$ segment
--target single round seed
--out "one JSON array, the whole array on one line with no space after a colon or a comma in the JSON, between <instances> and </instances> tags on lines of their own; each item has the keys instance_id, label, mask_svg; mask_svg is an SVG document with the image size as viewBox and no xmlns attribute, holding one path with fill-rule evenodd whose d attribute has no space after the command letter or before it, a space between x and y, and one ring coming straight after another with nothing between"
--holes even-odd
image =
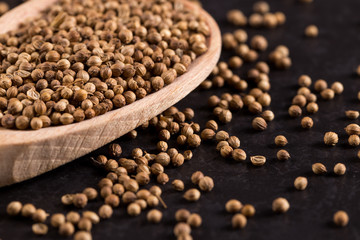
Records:
<instances>
[{"instance_id":1,"label":"single round seed","mask_svg":"<svg viewBox=\"0 0 360 240\"><path fill-rule=\"evenodd\" d=\"M16 215L20 214L21 210L22 210L22 206L21 202L17 201L14 201L9 203L6 210L8 215L12 216L16 216Z\"/></svg>"},{"instance_id":2,"label":"single round seed","mask_svg":"<svg viewBox=\"0 0 360 240\"><path fill-rule=\"evenodd\" d=\"M55 227L56 228L57 228L64 223L65 223L66 220L64 214L58 213L52 215L50 220L51 226Z\"/></svg>"},{"instance_id":3,"label":"single round seed","mask_svg":"<svg viewBox=\"0 0 360 240\"><path fill-rule=\"evenodd\" d=\"M290 154L285 150L281 149L283 150L279 150L277 153L277 159L283 161L288 160L290 158Z\"/></svg>"},{"instance_id":4,"label":"single round seed","mask_svg":"<svg viewBox=\"0 0 360 240\"><path fill-rule=\"evenodd\" d=\"M334 173L337 175L344 175L346 171L346 167L345 165L341 163L337 163L334 167Z\"/></svg>"},{"instance_id":5,"label":"single round seed","mask_svg":"<svg viewBox=\"0 0 360 240\"><path fill-rule=\"evenodd\" d=\"M132 203L128 205L127 209L127 213L131 216L138 216L141 212L141 208L139 204L135 203Z\"/></svg>"},{"instance_id":6,"label":"single round seed","mask_svg":"<svg viewBox=\"0 0 360 240\"><path fill-rule=\"evenodd\" d=\"M235 228L241 229L245 227L247 225L247 221L246 217L242 214L238 213L239 214L235 214L232 218L232 227Z\"/></svg>"},{"instance_id":7,"label":"single round seed","mask_svg":"<svg viewBox=\"0 0 360 240\"><path fill-rule=\"evenodd\" d=\"M313 120L309 117L305 117L301 120L301 124L302 128L307 129L309 129L313 127Z\"/></svg>"},{"instance_id":8,"label":"single round seed","mask_svg":"<svg viewBox=\"0 0 360 240\"><path fill-rule=\"evenodd\" d=\"M326 134L325 132L324 139L324 143L327 145L335 146L338 142L338 135L334 132L327 132Z\"/></svg>"},{"instance_id":9,"label":"single round seed","mask_svg":"<svg viewBox=\"0 0 360 240\"><path fill-rule=\"evenodd\" d=\"M255 117L257 118L254 118L252 122L252 126L255 130L262 131L266 129L267 128L267 124L265 120L264 119L260 117Z\"/></svg>"},{"instance_id":10,"label":"single round seed","mask_svg":"<svg viewBox=\"0 0 360 240\"><path fill-rule=\"evenodd\" d=\"M214 188L214 182L212 178L207 176L204 177L199 180L199 188L203 191L209 192L210 191Z\"/></svg>"},{"instance_id":11,"label":"single round seed","mask_svg":"<svg viewBox=\"0 0 360 240\"><path fill-rule=\"evenodd\" d=\"M152 223L159 223L161 221L162 217L162 212L156 209L152 209L154 210L150 210L147 214L147 220Z\"/></svg>"},{"instance_id":12,"label":"single round seed","mask_svg":"<svg viewBox=\"0 0 360 240\"><path fill-rule=\"evenodd\" d=\"M331 85L331 89L336 93L334 94L340 94L344 91L344 87L342 83L340 82L335 82Z\"/></svg>"},{"instance_id":13,"label":"single round seed","mask_svg":"<svg viewBox=\"0 0 360 240\"><path fill-rule=\"evenodd\" d=\"M39 235L46 235L48 231L48 226L44 224L40 223L36 223L32 225L32 230L34 234Z\"/></svg>"},{"instance_id":14,"label":"single round seed","mask_svg":"<svg viewBox=\"0 0 360 240\"><path fill-rule=\"evenodd\" d=\"M92 240L92 238L91 233L90 233L87 231L79 231L77 232L76 232L74 236L74 240Z\"/></svg>"},{"instance_id":15,"label":"single round seed","mask_svg":"<svg viewBox=\"0 0 360 240\"><path fill-rule=\"evenodd\" d=\"M293 105L289 107L288 112L291 117L298 117L302 115L302 111L300 107L296 105Z\"/></svg>"},{"instance_id":16,"label":"single round seed","mask_svg":"<svg viewBox=\"0 0 360 240\"><path fill-rule=\"evenodd\" d=\"M360 137L357 135L350 135L348 139L348 141L349 145L355 147L360 145Z\"/></svg>"},{"instance_id":17,"label":"single round seed","mask_svg":"<svg viewBox=\"0 0 360 240\"><path fill-rule=\"evenodd\" d=\"M82 217L78 223L78 227L81 231L82 230L90 232L92 228L92 223L90 219L86 218L83 217L83 219Z\"/></svg>"},{"instance_id":18,"label":"single round seed","mask_svg":"<svg viewBox=\"0 0 360 240\"><path fill-rule=\"evenodd\" d=\"M326 89L322 91L321 92L320 94L322 98L326 100L330 100L334 98L335 94L335 92L331 89Z\"/></svg>"},{"instance_id":19,"label":"single round seed","mask_svg":"<svg viewBox=\"0 0 360 240\"><path fill-rule=\"evenodd\" d=\"M235 213L240 211L243 206L241 202L235 199L232 199L228 201L225 206L226 211L230 213Z\"/></svg>"},{"instance_id":20,"label":"single round seed","mask_svg":"<svg viewBox=\"0 0 360 240\"><path fill-rule=\"evenodd\" d=\"M176 226L175 226L173 231L175 236L177 236L177 237L186 234L184 235L192 233L191 232L191 228L188 223L179 222L181 223L177 223Z\"/></svg>"},{"instance_id":21,"label":"single round seed","mask_svg":"<svg viewBox=\"0 0 360 240\"><path fill-rule=\"evenodd\" d=\"M73 224L77 224L79 222L80 218L81 218L79 213L77 212L71 211L67 213L66 216L66 221L67 221Z\"/></svg>"},{"instance_id":22,"label":"single round seed","mask_svg":"<svg viewBox=\"0 0 360 240\"><path fill-rule=\"evenodd\" d=\"M316 163L312 165L312 170L316 175L317 173L317 175L326 173L327 171L326 167L321 163Z\"/></svg>"},{"instance_id":23,"label":"single round seed","mask_svg":"<svg viewBox=\"0 0 360 240\"><path fill-rule=\"evenodd\" d=\"M318 36L319 32L318 28L316 28L318 27L314 25L310 25L306 27L305 30L305 36L310 38L314 38Z\"/></svg>"},{"instance_id":24,"label":"single round seed","mask_svg":"<svg viewBox=\"0 0 360 240\"><path fill-rule=\"evenodd\" d=\"M107 219L111 217L113 213L113 210L111 206L104 204L106 205L102 205L99 209L99 212L98 213L100 217L100 218Z\"/></svg>"},{"instance_id":25,"label":"single round seed","mask_svg":"<svg viewBox=\"0 0 360 240\"><path fill-rule=\"evenodd\" d=\"M281 135L277 135L279 136L276 136L274 141L277 146L283 147L287 145L288 143L288 141L285 136Z\"/></svg>"},{"instance_id":26,"label":"single round seed","mask_svg":"<svg viewBox=\"0 0 360 240\"><path fill-rule=\"evenodd\" d=\"M248 218L252 217L254 216L256 211L253 205L249 204L245 204L241 210L241 213Z\"/></svg>"},{"instance_id":27,"label":"single round seed","mask_svg":"<svg viewBox=\"0 0 360 240\"><path fill-rule=\"evenodd\" d=\"M269 122L273 120L275 116L273 112L271 110L267 110L265 111L260 115L268 122Z\"/></svg>"},{"instance_id":28,"label":"single round seed","mask_svg":"<svg viewBox=\"0 0 360 240\"><path fill-rule=\"evenodd\" d=\"M359 135L360 133L360 126L357 124L349 124L345 129L346 133L349 135Z\"/></svg>"},{"instance_id":29,"label":"single round seed","mask_svg":"<svg viewBox=\"0 0 360 240\"><path fill-rule=\"evenodd\" d=\"M250 159L253 165L256 166L261 166L265 164L266 162L266 157L262 156L251 156Z\"/></svg>"},{"instance_id":30,"label":"single round seed","mask_svg":"<svg viewBox=\"0 0 360 240\"><path fill-rule=\"evenodd\" d=\"M191 179L192 183L198 185L200 180L203 178L204 178L204 174L200 171L197 171L193 173L191 177Z\"/></svg>"},{"instance_id":31,"label":"single round seed","mask_svg":"<svg viewBox=\"0 0 360 240\"><path fill-rule=\"evenodd\" d=\"M73 224L69 222L64 222L66 223L61 224L59 228L59 235L68 237L69 236L73 235L75 230L74 226Z\"/></svg>"},{"instance_id":32,"label":"single round seed","mask_svg":"<svg viewBox=\"0 0 360 240\"><path fill-rule=\"evenodd\" d=\"M195 213L192 214L188 217L187 222L190 226L196 228L200 227L202 223L202 219L200 215Z\"/></svg>"},{"instance_id":33,"label":"single round seed","mask_svg":"<svg viewBox=\"0 0 360 240\"><path fill-rule=\"evenodd\" d=\"M232 153L232 158L236 161L245 161L247 157L246 152L244 150L240 149L234 149Z\"/></svg>"},{"instance_id":34,"label":"single round seed","mask_svg":"<svg viewBox=\"0 0 360 240\"><path fill-rule=\"evenodd\" d=\"M183 191L185 187L184 188L184 184L183 181L179 180L180 179L175 179L172 183L173 189L177 191Z\"/></svg>"},{"instance_id":35,"label":"single round seed","mask_svg":"<svg viewBox=\"0 0 360 240\"><path fill-rule=\"evenodd\" d=\"M311 78L307 75L302 75L298 78L298 82L299 86L304 87L310 87L312 82Z\"/></svg>"},{"instance_id":36,"label":"single round seed","mask_svg":"<svg viewBox=\"0 0 360 240\"><path fill-rule=\"evenodd\" d=\"M41 209L37 209L33 214L32 217L33 221L38 222L40 222L41 223L46 221L48 214L44 211L46 210Z\"/></svg>"},{"instance_id":37,"label":"single round seed","mask_svg":"<svg viewBox=\"0 0 360 240\"><path fill-rule=\"evenodd\" d=\"M176 221L181 222L186 222L189 217L191 214L188 210L184 209L180 209L176 211L175 216Z\"/></svg>"},{"instance_id":38,"label":"single round seed","mask_svg":"<svg viewBox=\"0 0 360 240\"><path fill-rule=\"evenodd\" d=\"M29 203L27 204L26 204L22 207L21 211L21 215L24 217L33 217L31 216L35 213L36 209L34 205Z\"/></svg>"},{"instance_id":39,"label":"single round seed","mask_svg":"<svg viewBox=\"0 0 360 240\"><path fill-rule=\"evenodd\" d=\"M340 227L344 227L348 224L349 220L348 214L344 211L340 210L341 211L338 211L334 214L333 219L334 222L336 226Z\"/></svg>"},{"instance_id":40,"label":"single round seed","mask_svg":"<svg viewBox=\"0 0 360 240\"><path fill-rule=\"evenodd\" d=\"M358 118L360 114L359 115L359 111L349 110L345 112L346 117L350 119L354 120Z\"/></svg>"},{"instance_id":41,"label":"single round seed","mask_svg":"<svg viewBox=\"0 0 360 240\"><path fill-rule=\"evenodd\" d=\"M272 204L272 208L274 212L280 213L284 213L288 211L290 207L290 205L286 198L278 197L280 198L275 199Z\"/></svg>"},{"instance_id":42,"label":"single round seed","mask_svg":"<svg viewBox=\"0 0 360 240\"><path fill-rule=\"evenodd\" d=\"M87 205L88 199L86 195L82 193L78 193L77 195L76 193L73 199L73 202L74 206L79 208L83 208Z\"/></svg>"},{"instance_id":43,"label":"single round seed","mask_svg":"<svg viewBox=\"0 0 360 240\"><path fill-rule=\"evenodd\" d=\"M305 177L300 176L296 178L294 182L294 187L298 190L305 190L308 184L308 181L306 177Z\"/></svg>"},{"instance_id":44,"label":"single round seed","mask_svg":"<svg viewBox=\"0 0 360 240\"><path fill-rule=\"evenodd\" d=\"M199 200L201 195L200 191L194 188L187 190L184 194L183 196L186 200L190 202L194 202Z\"/></svg>"}]
</instances>

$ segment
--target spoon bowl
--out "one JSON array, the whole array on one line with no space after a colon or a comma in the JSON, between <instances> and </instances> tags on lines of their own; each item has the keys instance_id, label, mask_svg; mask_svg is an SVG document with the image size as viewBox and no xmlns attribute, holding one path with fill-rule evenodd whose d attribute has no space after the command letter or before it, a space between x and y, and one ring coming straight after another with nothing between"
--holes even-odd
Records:
<instances>
[{"instance_id":1,"label":"spoon bowl","mask_svg":"<svg viewBox=\"0 0 360 240\"><path fill-rule=\"evenodd\" d=\"M177 78L174 82L160 90L130 104L121 108L82 122L60 126L55 126L34 131L34 130L23 131L0 128L0 186L3 186L26 180L51 170L89 153L120 137L156 116L183 98L196 88L209 75L219 59L221 48L221 35L217 23L208 13L195 4L184 0L184 6L198 12L204 16L211 31L211 35L208 40L208 51L199 57L190 65L188 72ZM30 0L15 8L0 18L0 34L16 29L22 19L34 18L42 11L57 1L55 0Z\"/></svg>"}]
</instances>

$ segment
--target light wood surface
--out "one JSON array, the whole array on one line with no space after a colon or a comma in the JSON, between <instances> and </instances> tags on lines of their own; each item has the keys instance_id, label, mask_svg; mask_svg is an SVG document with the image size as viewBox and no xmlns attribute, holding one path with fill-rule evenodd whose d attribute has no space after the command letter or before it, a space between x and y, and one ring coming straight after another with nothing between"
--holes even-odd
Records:
<instances>
[{"instance_id":1,"label":"light wood surface","mask_svg":"<svg viewBox=\"0 0 360 240\"><path fill-rule=\"evenodd\" d=\"M221 35L217 24L209 14L194 4L184 1L185 5L195 11L201 12L206 18L211 31L211 36L209 40L209 50L203 55L196 59L190 67L188 72L178 78L174 82L155 93L124 107L86 121L69 125L46 128L35 131L23 131L0 128L0 186L8 185L28 179L51 170L89 153L120 137L155 116L159 114L182 99L198 86L211 72L219 58L221 50ZM15 29L22 20L36 16L42 10L53 4L57 0L31 0L14 9L0 18L0 34ZM76 172L82 169L75 169Z\"/></svg>"}]
</instances>

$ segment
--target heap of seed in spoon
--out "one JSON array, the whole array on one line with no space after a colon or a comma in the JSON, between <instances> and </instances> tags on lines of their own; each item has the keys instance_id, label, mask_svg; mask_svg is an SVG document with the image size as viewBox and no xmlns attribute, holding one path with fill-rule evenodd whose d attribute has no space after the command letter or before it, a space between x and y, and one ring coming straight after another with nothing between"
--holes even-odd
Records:
<instances>
[{"instance_id":1,"label":"heap of seed in spoon","mask_svg":"<svg viewBox=\"0 0 360 240\"><path fill-rule=\"evenodd\" d=\"M184 7L181 1L150 0L144 1L59 0L34 21L28 21L15 30L0 36L0 119L2 127L21 129L38 129L55 125L64 125L89 119L134 102L172 83L175 78L185 73L195 58L207 51L206 40L210 33L209 28L203 17Z\"/></svg>"},{"instance_id":2,"label":"heap of seed in spoon","mask_svg":"<svg viewBox=\"0 0 360 240\"><path fill-rule=\"evenodd\" d=\"M232 115L245 107L255 117L248 126L263 132L275 117L274 113L268 109L271 103L269 73L271 68L284 69L291 67L291 61L288 48L283 45L277 46L268 56L269 62L257 61L259 54L269 46L264 36L256 35L249 41L245 30L240 29L223 35L224 47L234 52L228 63L220 61L213 71L211 77L201 84L201 89L220 88L227 85L233 89L232 93L226 92L219 96L213 95L208 100L208 104L214 114L215 119L209 119L203 127L192 121L195 114L191 107L180 111L175 107L171 107L161 114L144 123L140 128L144 129L151 128L157 131L159 141L154 146L155 151L148 152L144 149L134 148L129 156L124 156L121 145L114 143L109 146L109 154L97 156L93 162L107 171L107 175L99 181L97 189L89 187L80 192L67 194L61 197L61 203L81 209L86 208L89 201L101 200L103 204L97 211L81 210L80 214L74 211L51 214L50 225L58 230L60 235L69 236L74 234L74 239L91 239L90 232L94 225L111 217L118 207L125 207L129 216L138 216L147 210L146 217L149 223L160 223L164 218L159 206L168 207L163 198L162 188L153 184L163 185L171 183L172 187L185 201L194 202L201 200L201 196L215 188L215 181L201 171L190 173L180 179L174 179L166 173L169 167L180 167L193 158L193 149L201 146L203 141L211 142L223 158L240 162L249 161L257 168L266 165L267 158L261 155L249 156L240 146L240 139L221 129L224 124L232 123ZM295 119L305 114L315 114L319 109L316 92L325 100L330 100L343 91L343 85L339 82L333 83L329 89L326 80L317 80L313 86L315 92L311 91L312 80L309 76L303 75L298 78L299 88L288 109L289 115ZM186 209L177 209L175 216L176 224L173 231L178 240L192 240L191 232L202 225L203 220L199 214L193 213ZM48 227L44 224L48 214L43 209L37 209L31 204L22 205L19 201L8 204L8 214L30 217L36 222L32 229L35 234L46 234ZM282 13L272 14L267 2L257 2L254 6L255 13L251 15L250 27L274 27L284 24L285 17ZM231 199L224 204L227 212L233 214L230 225L236 229L245 228L249 220L255 216L256 210L254 206L248 203L244 205L237 199ZM274 138L275 145L279 148L275 157L280 161L290 160L290 154L286 149L289 140L281 134ZM277 197L268 202L268 209L279 214L291 211L289 201L283 197ZM349 146L359 146L360 126L354 123L344 128L349 136ZM249 21L239 10L229 12L228 19L237 26L245 26ZM333 221L337 226L344 227L349 223L349 217L345 211L339 210L333 216ZM309 183L307 177L297 176L291 184L296 190L303 191L307 189ZM242 66L244 62L255 62L254 67L249 70L245 79L241 79L234 71ZM330 131L324 134L324 144L335 147L339 140L337 133ZM314 174L319 176L329 174L326 166L321 163L314 163L311 168ZM337 162L332 171L339 176L346 174L346 165ZM305 129L312 128L314 123L308 115L301 120L301 127ZM345 115L350 119L357 119L359 115L358 111L348 110ZM137 138L137 130L133 130L127 135L131 138ZM176 146L169 147L171 139L176 141ZM185 187L186 182L191 182L193 186ZM300 2L312 2L303 0Z\"/></svg>"}]
</instances>

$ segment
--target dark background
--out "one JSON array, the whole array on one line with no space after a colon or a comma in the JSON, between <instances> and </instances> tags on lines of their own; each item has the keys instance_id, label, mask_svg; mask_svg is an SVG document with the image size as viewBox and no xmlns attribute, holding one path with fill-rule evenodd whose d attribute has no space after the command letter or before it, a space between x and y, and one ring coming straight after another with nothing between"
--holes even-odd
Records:
<instances>
[{"instance_id":1,"label":"dark background","mask_svg":"<svg viewBox=\"0 0 360 240\"><path fill-rule=\"evenodd\" d=\"M262 168L254 168L249 162L242 164L222 159L216 151L214 142L204 144L194 151L194 158L179 168L166 170L171 180L179 178L185 181L187 187L192 186L189 179L192 172L199 170L214 178L215 186L212 192L203 194L199 202L190 204L181 199L182 194L171 189L171 183L163 187L163 197L169 208L163 211L164 217L160 225L147 224L145 212L136 218L128 217L123 208L116 209L112 218L93 227L93 239L173 239L174 213L179 208L184 207L194 212L200 213L203 218L203 224L201 228L193 230L192 236L197 239L360 239L359 179L360 161L356 156L357 149L348 147L344 127L352 121L345 119L344 111L350 109L359 109L356 96L360 85L360 80L353 73L359 62L360 21L359 17L360 1L356 0L339 1L315 0L313 4L300 4L294 0L269 0L272 11L284 11L287 16L286 25L273 30L257 30L249 29L249 36L261 33L269 39L270 50L282 43L289 47L293 65L289 71L272 71L270 75L272 103L271 108L277 116L265 132L255 133L251 128L251 115L245 111L234 114L232 123L221 127L240 138L242 148L250 155L265 155L269 161ZM0 189L0 236L3 240L20 239L62 239L52 227L47 236L39 238L31 233L31 220L12 218L5 215L6 205L11 201L31 202L51 213L67 211L71 209L61 205L60 198L63 194L79 192L85 187L93 186L106 174L89 163L90 157L106 151L104 148L44 175L22 183ZM315 127L308 131L300 128L300 119L290 119L287 114L287 109L297 89L297 78L302 74L308 74L314 79L323 78L329 82L340 81L344 83L345 93L329 102L319 100L320 112L313 116ZM236 30L226 22L225 16L227 11L233 8L239 8L249 15L254 1L246 0L205 0L203 5L217 20L223 32ZM224 204L231 198L236 198L245 203L252 203L256 208L256 216L249 220L246 228L242 230L231 230L231 215L224 212ZM212 118L211 111L206 107L207 97L213 94L223 94L228 88L208 91L195 91L177 105L181 109L192 106L196 111L196 121L203 125L206 121ZM116 140L123 147L126 157L133 147L141 147L151 152L155 150L156 139L152 131L139 131L139 136L135 141L124 138ZM280 162L275 159L277 150L274 146L273 139L277 134L284 134L289 140L287 148L292 158L286 162ZM272 213L271 206L272 200L281 195L289 200L291 207L287 214L277 215ZM348 211L350 219L349 225L341 229L334 227L331 221L334 212L341 209ZM328 147L323 144L323 134L330 130L339 133L340 140L336 147ZM309 187L303 192L293 190L293 180L299 175L308 176ZM325 176L314 176L311 172L311 163L323 162L331 172ZM321 31L317 39L306 39L303 35L304 28L310 24L316 24ZM332 174L332 168L338 162L345 163L348 170L345 176L337 177ZM98 201L88 204L89 209L96 210L102 202ZM246 64L238 73L243 76L252 64ZM22 1L9 1L13 6ZM230 52L223 55L230 56Z\"/></svg>"}]
</instances>

